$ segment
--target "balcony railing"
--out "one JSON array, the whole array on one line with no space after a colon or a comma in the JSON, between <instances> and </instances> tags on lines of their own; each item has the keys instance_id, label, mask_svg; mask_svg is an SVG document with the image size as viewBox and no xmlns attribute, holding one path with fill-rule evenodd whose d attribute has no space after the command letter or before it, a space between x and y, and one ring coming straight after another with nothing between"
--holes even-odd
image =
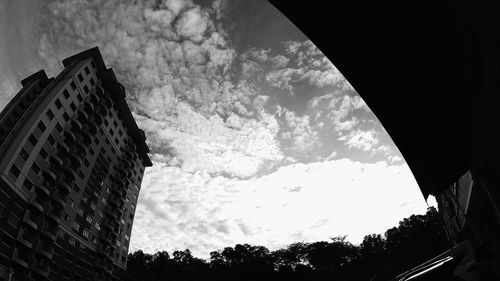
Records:
<instances>
[{"instance_id":1,"label":"balcony railing","mask_svg":"<svg viewBox=\"0 0 500 281\"><path fill-rule=\"evenodd\" d=\"M31 196L29 202L29 204L39 211L43 213L46 203L46 197L45 199L42 195L42 193L38 193L35 191Z\"/></svg>"},{"instance_id":2,"label":"balcony railing","mask_svg":"<svg viewBox=\"0 0 500 281\"><path fill-rule=\"evenodd\" d=\"M35 185L37 191L39 191L43 193L48 196L52 195L50 190L46 185L45 181L41 181L43 182L40 184Z\"/></svg>"},{"instance_id":3,"label":"balcony railing","mask_svg":"<svg viewBox=\"0 0 500 281\"><path fill-rule=\"evenodd\" d=\"M37 252L45 257L50 260L52 259L53 254L54 250L53 243L43 240L39 240L35 249L36 251Z\"/></svg>"},{"instance_id":4,"label":"balcony railing","mask_svg":"<svg viewBox=\"0 0 500 281\"><path fill-rule=\"evenodd\" d=\"M67 195L66 195L62 193L59 190L55 192L52 197L53 202L57 205L58 208L64 208L66 203Z\"/></svg>"},{"instance_id":5,"label":"balcony railing","mask_svg":"<svg viewBox=\"0 0 500 281\"><path fill-rule=\"evenodd\" d=\"M12 255L12 260L18 264L23 267L28 268L30 260L30 254L26 251L19 248L14 248Z\"/></svg>"},{"instance_id":6,"label":"balcony railing","mask_svg":"<svg viewBox=\"0 0 500 281\"><path fill-rule=\"evenodd\" d=\"M70 151L69 147L64 142L60 142L59 145L61 151L62 149L63 153L68 154Z\"/></svg>"},{"instance_id":7,"label":"balcony railing","mask_svg":"<svg viewBox=\"0 0 500 281\"><path fill-rule=\"evenodd\" d=\"M58 225L53 223L45 222L42 226L40 230L41 234L48 238L52 241L54 241L57 239Z\"/></svg>"},{"instance_id":8,"label":"balcony railing","mask_svg":"<svg viewBox=\"0 0 500 281\"><path fill-rule=\"evenodd\" d=\"M90 114L87 114L82 106L78 111L78 117L79 121L83 123L89 119Z\"/></svg>"},{"instance_id":9,"label":"balcony railing","mask_svg":"<svg viewBox=\"0 0 500 281\"><path fill-rule=\"evenodd\" d=\"M92 142L92 136L89 131L83 131L82 134L83 138L83 142L87 145L90 145Z\"/></svg>"},{"instance_id":10,"label":"balcony railing","mask_svg":"<svg viewBox=\"0 0 500 281\"><path fill-rule=\"evenodd\" d=\"M46 218L51 221L57 225L60 224L60 218L62 211L63 210L65 206L64 201L57 203L54 201L50 203L49 204L46 209ZM59 203L63 203L62 205Z\"/></svg>"},{"instance_id":11,"label":"balcony railing","mask_svg":"<svg viewBox=\"0 0 500 281\"><path fill-rule=\"evenodd\" d=\"M60 156L56 154L52 154L50 157L50 161L52 165L52 163L56 163L60 166L64 165L63 164L63 161Z\"/></svg>"},{"instance_id":12,"label":"balcony railing","mask_svg":"<svg viewBox=\"0 0 500 281\"><path fill-rule=\"evenodd\" d=\"M50 269L50 261L42 258L43 259L38 259L37 261L33 263L32 270L37 274L43 276L41 277L47 278L49 277Z\"/></svg>"},{"instance_id":13,"label":"balcony railing","mask_svg":"<svg viewBox=\"0 0 500 281\"><path fill-rule=\"evenodd\" d=\"M76 178L76 172L70 167L67 166L63 168L64 182L62 182L63 185L67 185L70 183L72 183ZM68 192L68 194L71 190L68 185L67 190Z\"/></svg>"},{"instance_id":14,"label":"balcony railing","mask_svg":"<svg viewBox=\"0 0 500 281\"><path fill-rule=\"evenodd\" d=\"M36 230L41 226L42 222L41 217L29 210L27 210L23 218L23 222L30 226L34 229Z\"/></svg>"},{"instance_id":15,"label":"balcony railing","mask_svg":"<svg viewBox=\"0 0 500 281\"><path fill-rule=\"evenodd\" d=\"M70 141L68 142L74 143L76 141L76 137L74 133L69 130L65 130L64 133L65 141Z\"/></svg>"},{"instance_id":16,"label":"balcony railing","mask_svg":"<svg viewBox=\"0 0 500 281\"><path fill-rule=\"evenodd\" d=\"M104 96L103 99L102 99L107 108L110 108L112 105L112 101L110 97L108 96Z\"/></svg>"},{"instance_id":17,"label":"balcony railing","mask_svg":"<svg viewBox=\"0 0 500 281\"><path fill-rule=\"evenodd\" d=\"M36 242L36 235L34 231L27 228L22 227L18 233L17 240L24 245L29 248L33 248Z\"/></svg>"}]
</instances>

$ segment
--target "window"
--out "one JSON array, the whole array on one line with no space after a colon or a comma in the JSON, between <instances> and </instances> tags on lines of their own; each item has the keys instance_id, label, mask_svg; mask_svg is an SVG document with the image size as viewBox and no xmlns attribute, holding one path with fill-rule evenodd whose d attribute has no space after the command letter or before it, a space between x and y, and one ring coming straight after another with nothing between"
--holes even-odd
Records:
<instances>
[{"instance_id":1,"label":"window","mask_svg":"<svg viewBox=\"0 0 500 281\"><path fill-rule=\"evenodd\" d=\"M74 81L73 81L70 83L72 90L76 90L76 85Z\"/></svg>"},{"instance_id":2,"label":"window","mask_svg":"<svg viewBox=\"0 0 500 281\"><path fill-rule=\"evenodd\" d=\"M89 78L91 79L89 80L92 86L96 85L95 84L95 82L93 78Z\"/></svg>"},{"instance_id":3,"label":"window","mask_svg":"<svg viewBox=\"0 0 500 281\"><path fill-rule=\"evenodd\" d=\"M89 163L90 164L88 160L85 158L84 161L84 165L87 167L89 167Z\"/></svg>"},{"instance_id":4,"label":"window","mask_svg":"<svg viewBox=\"0 0 500 281\"><path fill-rule=\"evenodd\" d=\"M55 141L54 137L51 135L49 135L47 139L50 144L53 145L54 145Z\"/></svg>"},{"instance_id":5,"label":"window","mask_svg":"<svg viewBox=\"0 0 500 281\"><path fill-rule=\"evenodd\" d=\"M33 187L33 184L27 179L25 179L23 183L23 185L27 190L31 191Z\"/></svg>"},{"instance_id":6,"label":"window","mask_svg":"<svg viewBox=\"0 0 500 281\"><path fill-rule=\"evenodd\" d=\"M103 213L100 209L98 212L98 214L102 219L103 217Z\"/></svg>"},{"instance_id":7,"label":"window","mask_svg":"<svg viewBox=\"0 0 500 281\"><path fill-rule=\"evenodd\" d=\"M126 221L122 218L120 218L120 221L123 225L125 222Z\"/></svg>"},{"instance_id":8,"label":"window","mask_svg":"<svg viewBox=\"0 0 500 281\"><path fill-rule=\"evenodd\" d=\"M32 134L31 133L28 139L30 143L34 146L36 145L37 141L36 137Z\"/></svg>"},{"instance_id":9,"label":"window","mask_svg":"<svg viewBox=\"0 0 500 281\"><path fill-rule=\"evenodd\" d=\"M67 222L69 222L70 218L68 214L64 212L63 217L63 219Z\"/></svg>"},{"instance_id":10,"label":"window","mask_svg":"<svg viewBox=\"0 0 500 281\"><path fill-rule=\"evenodd\" d=\"M86 84L83 88L85 93L88 93L89 91L89 89Z\"/></svg>"},{"instance_id":11,"label":"window","mask_svg":"<svg viewBox=\"0 0 500 281\"><path fill-rule=\"evenodd\" d=\"M98 230L102 229L101 228L99 222L96 222L95 224L95 228Z\"/></svg>"},{"instance_id":12,"label":"window","mask_svg":"<svg viewBox=\"0 0 500 281\"><path fill-rule=\"evenodd\" d=\"M9 218L8 223L12 226L16 228L17 228L19 223L19 219L14 216L15 215L10 215Z\"/></svg>"},{"instance_id":13,"label":"window","mask_svg":"<svg viewBox=\"0 0 500 281\"><path fill-rule=\"evenodd\" d=\"M62 107L62 104L59 99L56 99L55 103L58 110L59 109Z\"/></svg>"},{"instance_id":14,"label":"window","mask_svg":"<svg viewBox=\"0 0 500 281\"><path fill-rule=\"evenodd\" d=\"M65 112L64 111L63 116L64 120L67 121L69 120L69 115Z\"/></svg>"},{"instance_id":15,"label":"window","mask_svg":"<svg viewBox=\"0 0 500 281\"><path fill-rule=\"evenodd\" d=\"M83 232L83 236L88 238L89 236L89 231L86 229L84 229Z\"/></svg>"},{"instance_id":16,"label":"window","mask_svg":"<svg viewBox=\"0 0 500 281\"><path fill-rule=\"evenodd\" d=\"M46 113L46 115L50 121L51 120L54 118L54 115L51 109L48 109Z\"/></svg>"},{"instance_id":17,"label":"window","mask_svg":"<svg viewBox=\"0 0 500 281\"><path fill-rule=\"evenodd\" d=\"M46 149L41 148L40 151L40 157L41 155L43 159L46 159L48 157L48 153L44 150Z\"/></svg>"},{"instance_id":18,"label":"window","mask_svg":"<svg viewBox=\"0 0 500 281\"><path fill-rule=\"evenodd\" d=\"M64 89L63 94L64 98L68 99L70 96L68 91L66 90L68 89Z\"/></svg>"},{"instance_id":19,"label":"window","mask_svg":"<svg viewBox=\"0 0 500 281\"><path fill-rule=\"evenodd\" d=\"M74 103L72 102L71 101L70 106L71 110L74 111L76 110L76 107Z\"/></svg>"},{"instance_id":20,"label":"window","mask_svg":"<svg viewBox=\"0 0 500 281\"><path fill-rule=\"evenodd\" d=\"M83 196L81 200L86 203L87 203L88 200L87 196Z\"/></svg>"},{"instance_id":21,"label":"window","mask_svg":"<svg viewBox=\"0 0 500 281\"><path fill-rule=\"evenodd\" d=\"M73 227L72 225L73 230L78 231L79 231L80 226L77 222L73 222Z\"/></svg>"},{"instance_id":22,"label":"window","mask_svg":"<svg viewBox=\"0 0 500 281\"><path fill-rule=\"evenodd\" d=\"M58 125L57 123L55 127L59 134L60 133L62 132L62 128L60 124L58 122Z\"/></svg>"},{"instance_id":23,"label":"window","mask_svg":"<svg viewBox=\"0 0 500 281\"><path fill-rule=\"evenodd\" d=\"M120 241L116 240L116 244L117 246L121 246L121 245Z\"/></svg>"},{"instance_id":24,"label":"window","mask_svg":"<svg viewBox=\"0 0 500 281\"><path fill-rule=\"evenodd\" d=\"M118 124L116 120L113 122L113 124L115 128L118 127Z\"/></svg>"},{"instance_id":25,"label":"window","mask_svg":"<svg viewBox=\"0 0 500 281\"><path fill-rule=\"evenodd\" d=\"M40 120L38 124L38 128L40 129L42 133L45 131L46 127L43 122L43 121Z\"/></svg>"},{"instance_id":26,"label":"window","mask_svg":"<svg viewBox=\"0 0 500 281\"><path fill-rule=\"evenodd\" d=\"M94 149L91 147L89 149L90 154L93 156L95 153Z\"/></svg>"},{"instance_id":27,"label":"window","mask_svg":"<svg viewBox=\"0 0 500 281\"><path fill-rule=\"evenodd\" d=\"M125 236L125 240L129 241L128 240L130 239L129 235L125 234L124 238Z\"/></svg>"},{"instance_id":28,"label":"window","mask_svg":"<svg viewBox=\"0 0 500 281\"><path fill-rule=\"evenodd\" d=\"M90 74L90 72L88 67L87 65L84 69L86 74L88 74L86 75Z\"/></svg>"},{"instance_id":29,"label":"window","mask_svg":"<svg viewBox=\"0 0 500 281\"><path fill-rule=\"evenodd\" d=\"M95 68L95 64L92 60L91 63L92 68Z\"/></svg>"},{"instance_id":30,"label":"window","mask_svg":"<svg viewBox=\"0 0 500 281\"><path fill-rule=\"evenodd\" d=\"M83 81L83 77L80 72L77 76L79 81L82 82Z\"/></svg>"},{"instance_id":31,"label":"window","mask_svg":"<svg viewBox=\"0 0 500 281\"><path fill-rule=\"evenodd\" d=\"M39 174L40 170L39 166L35 163L33 163L31 167L32 171L36 174Z\"/></svg>"},{"instance_id":32,"label":"window","mask_svg":"<svg viewBox=\"0 0 500 281\"><path fill-rule=\"evenodd\" d=\"M81 170L78 172L79 177L82 179L84 179L85 175Z\"/></svg>"},{"instance_id":33,"label":"window","mask_svg":"<svg viewBox=\"0 0 500 281\"><path fill-rule=\"evenodd\" d=\"M92 223L92 219L93 221L92 217L88 216L87 215L86 220L87 222Z\"/></svg>"},{"instance_id":34,"label":"window","mask_svg":"<svg viewBox=\"0 0 500 281\"><path fill-rule=\"evenodd\" d=\"M69 244L73 246L75 246L76 242L76 240L75 239L71 237L70 239L69 237ZM69 271L68 274L69 276Z\"/></svg>"},{"instance_id":35,"label":"window","mask_svg":"<svg viewBox=\"0 0 500 281\"><path fill-rule=\"evenodd\" d=\"M81 216L83 215L83 209L79 208L77 211L77 214Z\"/></svg>"},{"instance_id":36,"label":"window","mask_svg":"<svg viewBox=\"0 0 500 281\"><path fill-rule=\"evenodd\" d=\"M74 202L75 204L74 200L70 199L68 203L68 204L70 207L71 208L75 207L74 206Z\"/></svg>"},{"instance_id":37,"label":"window","mask_svg":"<svg viewBox=\"0 0 500 281\"><path fill-rule=\"evenodd\" d=\"M81 102L83 101L83 99L80 93L78 93L77 96L78 101Z\"/></svg>"},{"instance_id":38,"label":"window","mask_svg":"<svg viewBox=\"0 0 500 281\"><path fill-rule=\"evenodd\" d=\"M103 199L101 200L104 205L106 205L107 202L105 198L101 198Z\"/></svg>"},{"instance_id":39,"label":"window","mask_svg":"<svg viewBox=\"0 0 500 281\"><path fill-rule=\"evenodd\" d=\"M93 210L97 209L96 208L96 206L93 202L90 204L90 208Z\"/></svg>"},{"instance_id":40,"label":"window","mask_svg":"<svg viewBox=\"0 0 500 281\"><path fill-rule=\"evenodd\" d=\"M75 182L73 185L73 190L77 193L79 193L80 189L80 188Z\"/></svg>"},{"instance_id":41,"label":"window","mask_svg":"<svg viewBox=\"0 0 500 281\"><path fill-rule=\"evenodd\" d=\"M18 167L13 164L10 170L10 172L13 176L17 178L20 175L20 171Z\"/></svg>"},{"instance_id":42,"label":"window","mask_svg":"<svg viewBox=\"0 0 500 281\"><path fill-rule=\"evenodd\" d=\"M29 156L25 149L23 148L22 147L19 153L19 155L24 161L28 161L27 160Z\"/></svg>"}]
</instances>

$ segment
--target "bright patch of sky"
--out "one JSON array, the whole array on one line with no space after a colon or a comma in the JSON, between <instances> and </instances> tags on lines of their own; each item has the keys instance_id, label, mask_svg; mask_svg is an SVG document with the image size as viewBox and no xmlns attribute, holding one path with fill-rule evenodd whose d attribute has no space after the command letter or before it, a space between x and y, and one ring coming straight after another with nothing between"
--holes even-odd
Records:
<instances>
[{"instance_id":1,"label":"bright patch of sky","mask_svg":"<svg viewBox=\"0 0 500 281\"><path fill-rule=\"evenodd\" d=\"M208 257L208 252L239 243L260 244L273 249L292 242L324 240L336 235L347 235L348 240L358 244L366 234L380 233L412 213L424 213L427 206L407 165L373 113L336 68L311 42L282 15L266 1L186 1L182 0L142 1L107 0L69 1L1 0L0 8L0 109L4 106L20 87L20 79L42 68L52 77L62 69L61 59L91 47L99 46L106 64L113 69L127 91L127 100L139 125L146 133L154 166L146 171L136 213L131 242L131 251L142 249L148 252L190 248L197 256Z\"/></svg>"}]
</instances>

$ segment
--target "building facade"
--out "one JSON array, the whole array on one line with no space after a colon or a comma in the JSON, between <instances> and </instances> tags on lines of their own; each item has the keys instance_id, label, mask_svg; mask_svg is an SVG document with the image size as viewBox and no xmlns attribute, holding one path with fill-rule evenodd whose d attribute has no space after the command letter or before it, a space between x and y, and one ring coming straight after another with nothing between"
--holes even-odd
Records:
<instances>
[{"instance_id":1,"label":"building facade","mask_svg":"<svg viewBox=\"0 0 500 281\"><path fill-rule=\"evenodd\" d=\"M64 70L55 78L48 78L43 70L21 81L23 87L0 114L0 280L120 280L126 266L131 230L144 169L152 164L147 154L149 150L145 142L144 132L138 128L126 102L124 88L117 80L112 70L107 69L97 47L63 60Z\"/></svg>"}]
</instances>

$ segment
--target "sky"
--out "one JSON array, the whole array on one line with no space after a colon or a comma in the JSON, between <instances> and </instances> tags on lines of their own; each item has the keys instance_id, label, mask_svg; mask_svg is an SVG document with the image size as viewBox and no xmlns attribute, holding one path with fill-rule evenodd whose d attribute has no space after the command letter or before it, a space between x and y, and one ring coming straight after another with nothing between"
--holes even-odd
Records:
<instances>
[{"instance_id":1,"label":"sky","mask_svg":"<svg viewBox=\"0 0 500 281\"><path fill-rule=\"evenodd\" d=\"M383 232L411 214L425 213L427 205L405 161L377 118L335 66L288 19L264 0L203 0L143 0L139 1L123 0L0 0L0 111L21 86L20 80L42 68L52 77L62 70L62 59L91 47L98 46L108 67L113 68L118 79L127 89L127 101L140 128L145 131L153 167L146 169L137 207L129 251L141 249L147 252L183 250L189 248L195 256L206 258L210 252L240 243L247 243L275 249L297 241L310 242L345 234L349 242L360 243L365 235Z\"/></svg>"}]
</instances>

